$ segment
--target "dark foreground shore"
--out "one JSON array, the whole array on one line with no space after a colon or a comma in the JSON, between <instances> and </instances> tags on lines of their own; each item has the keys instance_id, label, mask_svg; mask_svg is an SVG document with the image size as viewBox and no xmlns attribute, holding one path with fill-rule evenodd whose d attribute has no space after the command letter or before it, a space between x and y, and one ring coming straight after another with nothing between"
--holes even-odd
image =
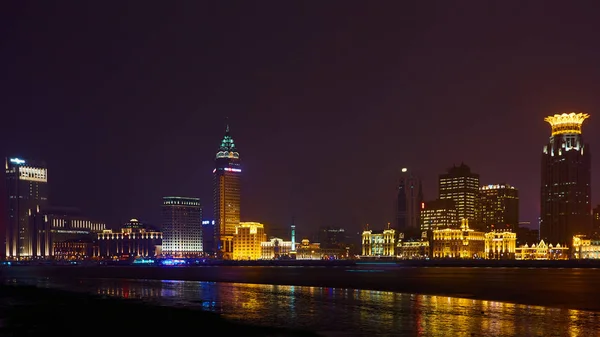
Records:
<instances>
[{"instance_id":1,"label":"dark foreground shore","mask_svg":"<svg viewBox=\"0 0 600 337\"><path fill-rule=\"evenodd\" d=\"M195 331L197 335L216 330L219 334L235 336L318 336L311 332L256 326L229 321L214 313L192 309L156 306L146 304L138 301L109 298L52 289L45 289L28 286L9 286L0 286L0 336L77 336L152 335L159 333L169 335L188 334Z\"/></svg>"}]
</instances>

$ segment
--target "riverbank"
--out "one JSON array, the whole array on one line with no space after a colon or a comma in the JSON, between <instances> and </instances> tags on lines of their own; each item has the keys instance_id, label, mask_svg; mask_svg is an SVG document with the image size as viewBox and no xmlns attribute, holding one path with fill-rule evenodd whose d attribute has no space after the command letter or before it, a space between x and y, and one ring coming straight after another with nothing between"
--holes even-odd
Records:
<instances>
[{"instance_id":1,"label":"riverbank","mask_svg":"<svg viewBox=\"0 0 600 337\"><path fill-rule=\"evenodd\" d=\"M401 267L394 265L364 265L347 267L328 267L228 266L180 267L96 266L92 267L80 266L8 267L0 268L0 276L5 279L54 280L65 284L85 279L136 279L222 282L321 287L389 291L401 293L436 295L571 309L588 310L600 312L600 294L597 290L597 286L600 282L600 270L589 268L471 268L459 267L427 268Z\"/></svg>"},{"instance_id":2,"label":"riverbank","mask_svg":"<svg viewBox=\"0 0 600 337\"><path fill-rule=\"evenodd\" d=\"M217 331L221 334L243 336L319 336L315 333L286 329L256 326L229 321L214 313L195 309L155 306L132 300L117 299L52 289L45 289L28 286L2 285L0 289L0 336L39 336L43 335L56 336L105 336L130 334L141 335L154 335L158 333L169 335L188 334L192 332L199 334L211 331Z\"/></svg>"}]
</instances>

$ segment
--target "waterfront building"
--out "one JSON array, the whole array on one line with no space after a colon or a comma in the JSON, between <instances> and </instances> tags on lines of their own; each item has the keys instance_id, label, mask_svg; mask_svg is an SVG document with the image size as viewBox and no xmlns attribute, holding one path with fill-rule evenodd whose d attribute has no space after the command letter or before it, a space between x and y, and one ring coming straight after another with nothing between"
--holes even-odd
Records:
<instances>
[{"instance_id":1,"label":"waterfront building","mask_svg":"<svg viewBox=\"0 0 600 337\"><path fill-rule=\"evenodd\" d=\"M302 239L300 244L297 248L296 259L301 260L320 260L322 257L320 243L314 243L310 242L307 238Z\"/></svg>"},{"instance_id":2,"label":"waterfront building","mask_svg":"<svg viewBox=\"0 0 600 337\"><path fill-rule=\"evenodd\" d=\"M585 113L576 113L572 112L547 117L543 119L551 125L551 135L548 142L543 148L541 167L541 210L540 237L547 242L555 242L565 246L571 243L573 235L590 235L592 231L591 182L591 162L589 145L584 143L582 132L582 123L590 116Z\"/></svg>"},{"instance_id":3,"label":"waterfront building","mask_svg":"<svg viewBox=\"0 0 600 337\"><path fill-rule=\"evenodd\" d=\"M203 255L202 238L202 207L198 198L186 197L171 196L167 197L163 197L162 214L163 212L162 239L162 251L163 255L173 257L195 257Z\"/></svg>"},{"instance_id":4,"label":"waterfront building","mask_svg":"<svg viewBox=\"0 0 600 337\"><path fill-rule=\"evenodd\" d=\"M267 237L265 233L263 224L256 222L240 222L235 228L232 242L233 246L232 258L235 260L257 260L261 258L262 254L261 247L261 243L266 241Z\"/></svg>"},{"instance_id":5,"label":"waterfront building","mask_svg":"<svg viewBox=\"0 0 600 337\"><path fill-rule=\"evenodd\" d=\"M215 237L215 220L203 220L202 223L203 250L206 254L216 254Z\"/></svg>"},{"instance_id":6,"label":"waterfront building","mask_svg":"<svg viewBox=\"0 0 600 337\"><path fill-rule=\"evenodd\" d=\"M399 241L396 250L398 258L403 259L424 259L430 257L430 246L429 241L425 240L420 240L416 241Z\"/></svg>"},{"instance_id":7,"label":"waterfront building","mask_svg":"<svg viewBox=\"0 0 600 337\"><path fill-rule=\"evenodd\" d=\"M28 220L34 232L32 244L34 258L55 259L69 258L78 259L85 250L87 258L93 255L89 244L93 241L94 233L102 231L106 229L106 224L102 222L92 220L82 214L80 210L72 207L48 207L44 210L37 210L31 213Z\"/></svg>"},{"instance_id":8,"label":"waterfront building","mask_svg":"<svg viewBox=\"0 0 600 337\"><path fill-rule=\"evenodd\" d=\"M376 256L393 257L395 256L396 236L396 231L388 226L389 228L381 231L365 230L362 234L362 256Z\"/></svg>"},{"instance_id":9,"label":"waterfront building","mask_svg":"<svg viewBox=\"0 0 600 337\"><path fill-rule=\"evenodd\" d=\"M584 236L579 235L573 237L573 241L571 249L571 258L576 259L600 259L600 240L596 239L592 239Z\"/></svg>"},{"instance_id":10,"label":"waterfront building","mask_svg":"<svg viewBox=\"0 0 600 337\"><path fill-rule=\"evenodd\" d=\"M514 231L518 228L519 210L519 202L518 189L508 184L496 184L494 185L488 185L480 187L480 222L481 226L485 231L504 230Z\"/></svg>"},{"instance_id":11,"label":"waterfront building","mask_svg":"<svg viewBox=\"0 0 600 337\"><path fill-rule=\"evenodd\" d=\"M421 203L420 217L421 225L420 224L421 231L426 231L449 228L458 228L459 226L458 214L456 209L454 200L450 199L438 199Z\"/></svg>"},{"instance_id":12,"label":"waterfront building","mask_svg":"<svg viewBox=\"0 0 600 337\"><path fill-rule=\"evenodd\" d=\"M433 230L433 251L432 256L435 258L451 258L474 259L478 259L485 258L485 236L483 232L473 230L469 228L468 219L463 219L459 229L450 229L452 228Z\"/></svg>"},{"instance_id":13,"label":"waterfront building","mask_svg":"<svg viewBox=\"0 0 600 337\"><path fill-rule=\"evenodd\" d=\"M6 196L7 213L5 239L5 254L8 259L28 259L34 256L36 249L34 245L36 234L34 223L30 221L30 216L34 213L46 208L48 204L48 174L45 162L19 158L15 157L7 157L5 160Z\"/></svg>"},{"instance_id":14,"label":"waterfront building","mask_svg":"<svg viewBox=\"0 0 600 337\"><path fill-rule=\"evenodd\" d=\"M457 214L459 221L467 219L473 228L481 230L480 225L477 223L479 211L479 174L473 173L468 166L463 163L459 166L454 166L448 169L446 173L439 175L439 199L452 199L455 203Z\"/></svg>"},{"instance_id":15,"label":"waterfront building","mask_svg":"<svg viewBox=\"0 0 600 337\"><path fill-rule=\"evenodd\" d=\"M484 258L489 259L515 259L516 243L517 238L517 234L513 232L509 231L495 231L485 233L485 254Z\"/></svg>"},{"instance_id":16,"label":"waterfront building","mask_svg":"<svg viewBox=\"0 0 600 337\"><path fill-rule=\"evenodd\" d=\"M516 260L565 260L569 259L569 248L565 246L558 244L555 246L551 244L547 245L543 239L537 244L520 246L515 249L515 256Z\"/></svg>"},{"instance_id":17,"label":"waterfront building","mask_svg":"<svg viewBox=\"0 0 600 337\"><path fill-rule=\"evenodd\" d=\"M149 229L136 219L131 219L118 231L108 230L104 230L96 235L97 242L97 246L95 250L94 256L98 258L106 258L115 260L120 259L129 259L139 257L153 257L157 256L157 246L162 245L162 232Z\"/></svg>"},{"instance_id":18,"label":"waterfront building","mask_svg":"<svg viewBox=\"0 0 600 337\"><path fill-rule=\"evenodd\" d=\"M422 183L421 180L406 168L402 168L398 185L396 205L396 219L395 224L396 230L404 234L404 236L411 235L419 232L421 211L421 205L423 201Z\"/></svg>"},{"instance_id":19,"label":"waterfront building","mask_svg":"<svg viewBox=\"0 0 600 337\"><path fill-rule=\"evenodd\" d=\"M218 256L225 259L231 259L233 250L233 237L236 231L236 227L240 222L241 165L240 160L240 156L233 139L230 134L229 124L227 125L224 137L221 142L220 146L215 158L214 181L214 220L216 221L215 228L215 240Z\"/></svg>"},{"instance_id":20,"label":"waterfront building","mask_svg":"<svg viewBox=\"0 0 600 337\"><path fill-rule=\"evenodd\" d=\"M284 258L290 258L296 254L295 248L296 244L292 241L284 241L283 239L274 237L269 240L260 243L261 249L261 259L268 260Z\"/></svg>"}]
</instances>

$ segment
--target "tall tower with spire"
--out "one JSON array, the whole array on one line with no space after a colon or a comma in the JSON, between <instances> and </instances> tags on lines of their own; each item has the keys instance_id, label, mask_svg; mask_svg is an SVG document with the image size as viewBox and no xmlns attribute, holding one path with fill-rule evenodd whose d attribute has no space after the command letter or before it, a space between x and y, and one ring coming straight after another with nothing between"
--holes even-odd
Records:
<instances>
[{"instance_id":1,"label":"tall tower with spire","mask_svg":"<svg viewBox=\"0 0 600 337\"><path fill-rule=\"evenodd\" d=\"M235 228L240 222L240 195L241 189L240 178L241 172L240 157L233 139L230 135L230 129L227 122L225 133L215 158L214 181L214 209L215 231L215 242L217 245L217 252L218 256L224 259L231 259L233 251L233 236L235 232Z\"/></svg>"},{"instance_id":2,"label":"tall tower with spire","mask_svg":"<svg viewBox=\"0 0 600 337\"><path fill-rule=\"evenodd\" d=\"M551 125L551 135L548 142L543 148L541 171L541 191L540 238L554 245L558 244L570 246L574 236L579 234L590 235L592 227L591 186L591 167L590 146L584 142L582 134L582 123L590 116L586 113L577 113L573 112L549 116L543 119Z\"/></svg>"}]
</instances>

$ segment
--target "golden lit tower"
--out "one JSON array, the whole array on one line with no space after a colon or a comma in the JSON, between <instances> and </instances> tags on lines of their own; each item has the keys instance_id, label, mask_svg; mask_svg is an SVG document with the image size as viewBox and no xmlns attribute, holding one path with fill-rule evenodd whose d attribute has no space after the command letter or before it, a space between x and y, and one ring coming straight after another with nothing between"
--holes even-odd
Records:
<instances>
[{"instance_id":1,"label":"golden lit tower","mask_svg":"<svg viewBox=\"0 0 600 337\"><path fill-rule=\"evenodd\" d=\"M215 241L218 246L217 248L218 256L225 259L231 259L233 251L233 237L240 222L240 177L241 173L240 158L232 138L230 135L229 125L227 125L225 134L215 158L214 181L214 220L216 221L215 228Z\"/></svg>"},{"instance_id":2,"label":"golden lit tower","mask_svg":"<svg viewBox=\"0 0 600 337\"><path fill-rule=\"evenodd\" d=\"M540 238L552 244L570 245L573 235L580 234L590 234L592 225L591 206L591 165L589 145L583 143L582 132L582 124L589 116L588 114L571 112L547 117L543 119L551 125L552 132L548 144L543 147L541 174L541 205Z\"/></svg>"}]
</instances>

